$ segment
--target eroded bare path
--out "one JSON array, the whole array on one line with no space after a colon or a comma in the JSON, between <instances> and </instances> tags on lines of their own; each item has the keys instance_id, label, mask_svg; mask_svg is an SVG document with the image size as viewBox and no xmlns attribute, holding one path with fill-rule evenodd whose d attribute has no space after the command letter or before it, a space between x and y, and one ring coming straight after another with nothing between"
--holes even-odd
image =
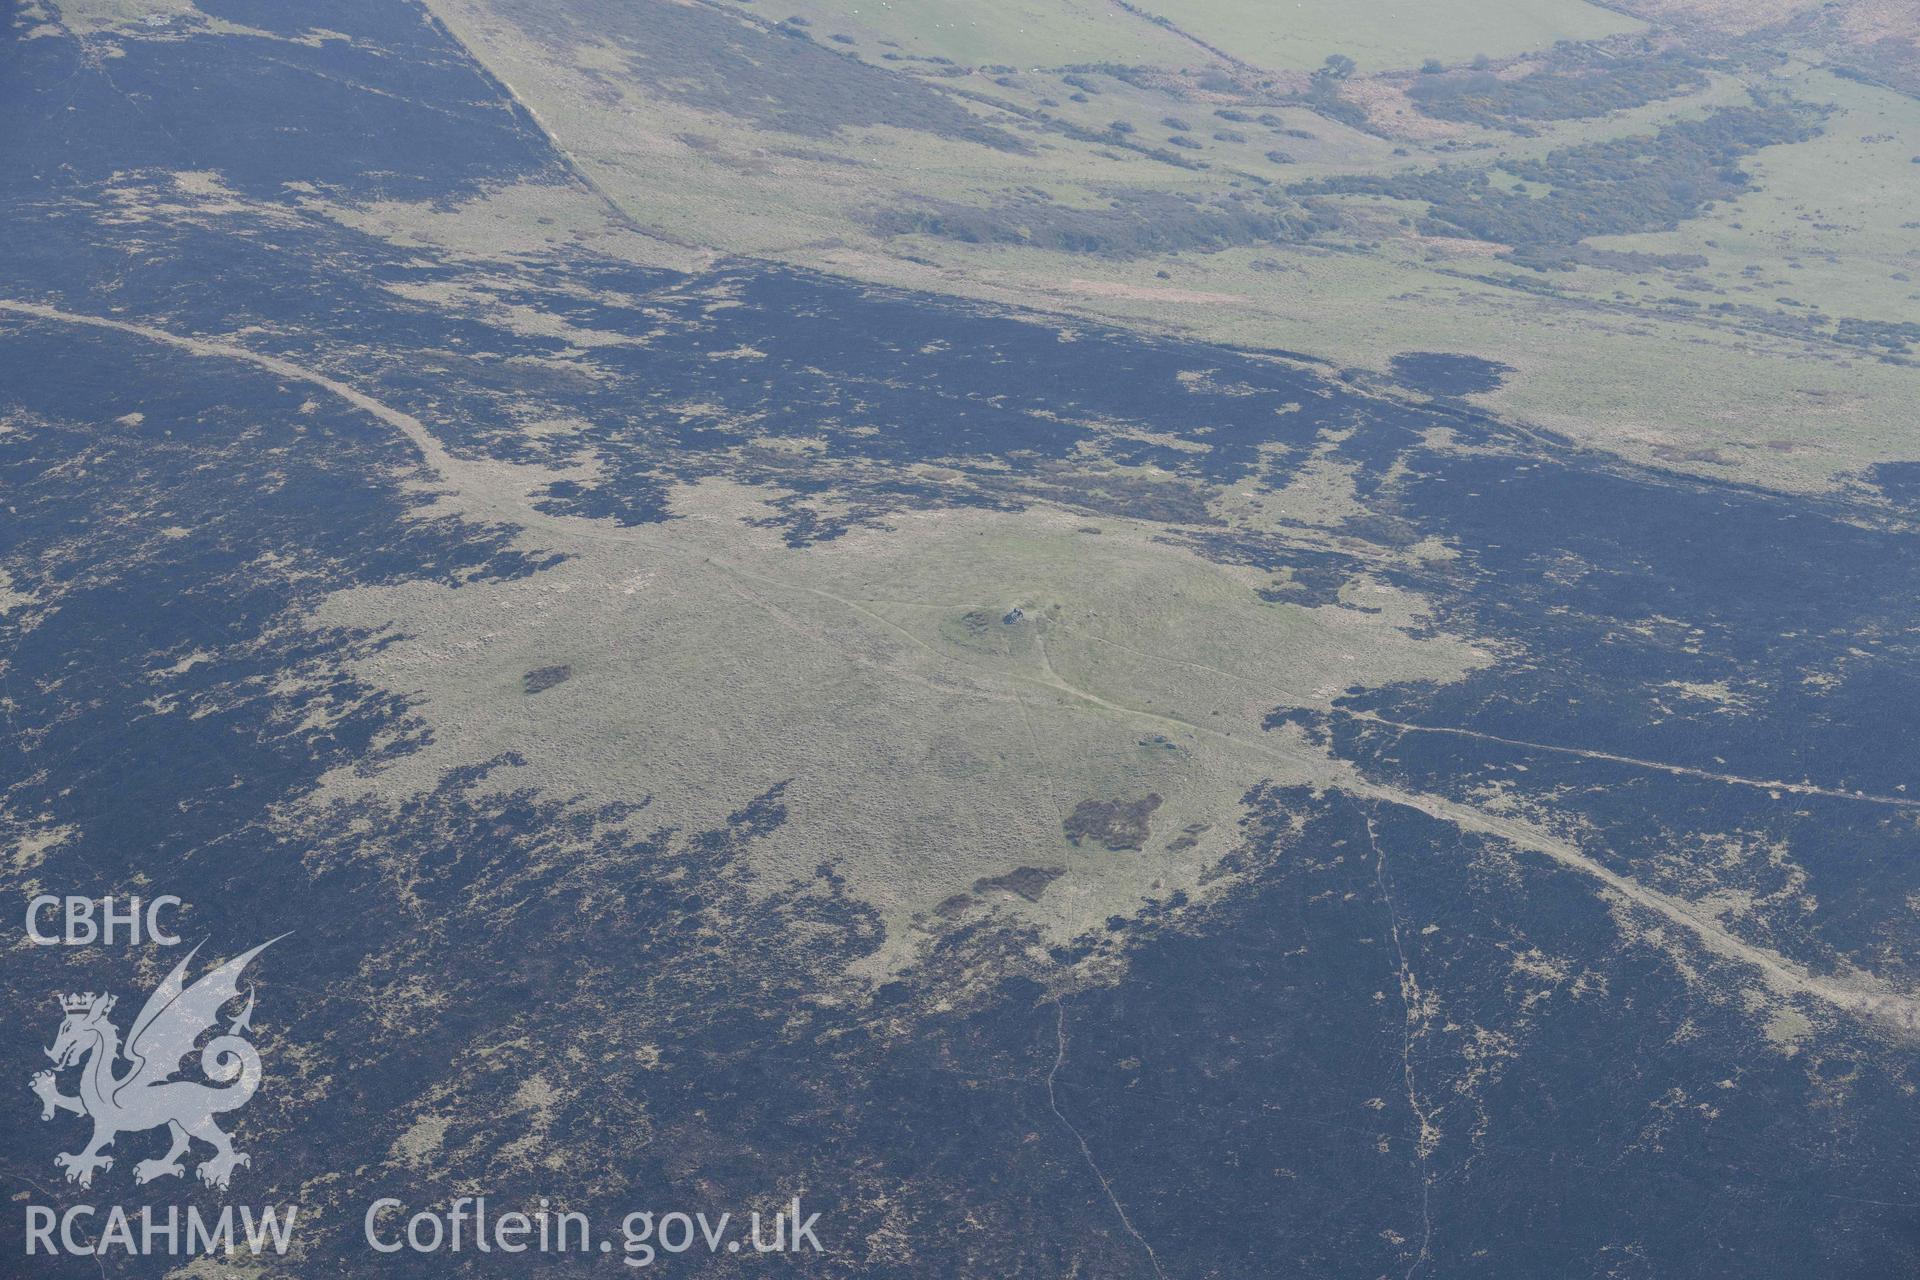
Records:
<instances>
[{"instance_id":1,"label":"eroded bare path","mask_svg":"<svg viewBox=\"0 0 1920 1280\"><path fill-rule=\"evenodd\" d=\"M1623 765L1681 776L1780 793L1823 797L1906 808L1920 808L1920 799L1850 790L1813 784L1761 779L1595 750L1527 741L1456 727L1420 725L1391 719L1366 711L1346 711L1352 718L1405 732L1439 734Z\"/></svg>"}]
</instances>

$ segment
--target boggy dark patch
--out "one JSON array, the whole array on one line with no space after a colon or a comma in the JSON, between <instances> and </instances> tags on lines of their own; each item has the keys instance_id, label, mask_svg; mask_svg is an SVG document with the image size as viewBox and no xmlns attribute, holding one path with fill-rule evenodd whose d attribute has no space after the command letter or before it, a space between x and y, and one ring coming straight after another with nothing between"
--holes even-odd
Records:
<instances>
[{"instance_id":1,"label":"boggy dark patch","mask_svg":"<svg viewBox=\"0 0 1920 1280\"><path fill-rule=\"evenodd\" d=\"M1465 354L1415 351L1394 355L1390 361L1393 377L1403 384L1425 394L1437 396L1460 396L1496 390L1512 370L1511 366Z\"/></svg>"},{"instance_id":2,"label":"boggy dark patch","mask_svg":"<svg viewBox=\"0 0 1920 1280\"><path fill-rule=\"evenodd\" d=\"M1081 800L1063 822L1064 832L1076 847L1085 839L1091 839L1112 851L1140 850L1150 836L1150 816L1163 802L1156 792L1148 795L1132 801L1091 798Z\"/></svg>"},{"instance_id":3,"label":"boggy dark patch","mask_svg":"<svg viewBox=\"0 0 1920 1280\"><path fill-rule=\"evenodd\" d=\"M529 695L537 694L565 682L573 676L573 670L570 664L558 664L540 667L526 672L522 678L524 692Z\"/></svg>"},{"instance_id":4,"label":"boggy dark patch","mask_svg":"<svg viewBox=\"0 0 1920 1280\"><path fill-rule=\"evenodd\" d=\"M1012 893L1030 902L1037 902L1056 879L1065 874L1065 867L1050 867L1044 868L1023 866L1001 875L983 878L975 882L974 889L977 894L998 890Z\"/></svg>"}]
</instances>

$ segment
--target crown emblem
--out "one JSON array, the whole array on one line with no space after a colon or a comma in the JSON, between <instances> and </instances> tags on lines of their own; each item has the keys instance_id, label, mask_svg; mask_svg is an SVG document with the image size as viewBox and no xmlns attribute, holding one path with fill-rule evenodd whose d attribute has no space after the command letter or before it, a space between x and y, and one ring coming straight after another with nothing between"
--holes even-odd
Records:
<instances>
[{"instance_id":1,"label":"crown emblem","mask_svg":"<svg viewBox=\"0 0 1920 1280\"><path fill-rule=\"evenodd\" d=\"M183 1159L194 1142L214 1147L214 1155L197 1166L196 1175L205 1186L225 1191L236 1169L251 1166L251 1156L234 1149L232 1138L215 1124L215 1117L246 1105L262 1081L262 1057L251 1041L252 988L246 988L246 1010L223 1021L221 1011L242 997L241 978L249 963L277 938L226 961L189 984L185 980L198 949L188 953L149 994L124 1041L109 1020L117 997L105 992L53 993L65 1016L52 1046L44 1051L52 1066L34 1073L29 1082L45 1121L62 1111L91 1118L94 1135L82 1149L54 1157L69 1182L87 1189L98 1172L112 1169L115 1157L102 1153L119 1135L167 1127L175 1140L166 1155L135 1164L134 1183L186 1174ZM184 1075L183 1058L210 1033L199 1051L200 1080ZM80 1075L78 1095L61 1093L57 1076L72 1070Z\"/></svg>"}]
</instances>

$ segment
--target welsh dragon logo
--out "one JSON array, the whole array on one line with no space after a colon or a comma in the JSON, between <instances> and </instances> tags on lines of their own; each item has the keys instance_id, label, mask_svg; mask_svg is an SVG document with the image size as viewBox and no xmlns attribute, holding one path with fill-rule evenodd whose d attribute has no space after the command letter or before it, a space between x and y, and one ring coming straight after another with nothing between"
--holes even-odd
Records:
<instances>
[{"instance_id":1,"label":"welsh dragon logo","mask_svg":"<svg viewBox=\"0 0 1920 1280\"><path fill-rule=\"evenodd\" d=\"M253 1096L261 1080L261 1058L247 1038L254 1005L251 987L244 1008L200 1052L200 1069L213 1084L179 1078L182 1061L206 1031L217 1030L221 1010L240 995L239 980L247 965L277 937L224 963L188 986L184 976L199 947L195 947L150 995L132 1025L124 1045L109 1016L116 1003L114 996L90 993L60 996L64 1018L48 1055L56 1069L37 1072L29 1083L42 1102L42 1121L62 1111L88 1116L95 1123L91 1139L80 1152L55 1156L68 1181L88 1188L96 1170L111 1170L114 1159L102 1153L120 1134L167 1126L172 1145L163 1157L138 1161L134 1168L135 1183L184 1174L183 1159L195 1138L215 1149L213 1155L197 1165L198 1178L210 1187L226 1189L235 1168L252 1162L215 1123L215 1117L242 1107ZM59 1093L56 1073L80 1065L78 1096ZM115 1070L122 1058L130 1065L119 1075Z\"/></svg>"}]
</instances>

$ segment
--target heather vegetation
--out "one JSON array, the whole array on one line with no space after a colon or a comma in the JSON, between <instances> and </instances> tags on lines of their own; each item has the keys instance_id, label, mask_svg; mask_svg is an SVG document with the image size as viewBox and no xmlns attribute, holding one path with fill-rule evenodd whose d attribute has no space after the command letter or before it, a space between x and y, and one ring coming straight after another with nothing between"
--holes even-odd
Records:
<instances>
[{"instance_id":1,"label":"heather vegetation","mask_svg":"<svg viewBox=\"0 0 1920 1280\"><path fill-rule=\"evenodd\" d=\"M1323 200L1297 201L1275 194L1204 201L1160 193L1143 193L1115 200L1105 208L1076 208L1033 197L991 206L935 201L878 210L869 217L872 228L882 236L929 235L970 244L1022 245L1073 253L1125 258L1187 250L1212 251L1236 246L1305 241L1339 226L1338 213Z\"/></svg>"},{"instance_id":2,"label":"heather vegetation","mask_svg":"<svg viewBox=\"0 0 1920 1280\"><path fill-rule=\"evenodd\" d=\"M1817 117L1806 107L1784 102L1760 101L1751 106L1722 109L1702 119L1676 122L1655 133L1557 149L1537 159L1504 159L1491 169L1458 165L1395 175L1328 179L1295 187L1296 192L1378 195L1426 205L1419 227L1426 234L1484 240L1512 246L1523 254L1549 261L1586 237L1667 229L1749 189L1750 179L1737 162L1762 147L1808 139L1817 130Z\"/></svg>"},{"instance_id":3,"label":"heather vegetation","mask_svg":"<svg viewBox=\"0 0 1920 1280\"><path fill-rule=\"evenodd\" d=\"M1506 80L1484 69L1421 77L1407 92L1423 114L1439 119L1533 133L1530 122L1590 118L1695 91L1708 83L1693 59L1682 55L1661 55L1635 59L1605 59L1569 55L1563 64Z\"/></svg>"}]
</instances>

